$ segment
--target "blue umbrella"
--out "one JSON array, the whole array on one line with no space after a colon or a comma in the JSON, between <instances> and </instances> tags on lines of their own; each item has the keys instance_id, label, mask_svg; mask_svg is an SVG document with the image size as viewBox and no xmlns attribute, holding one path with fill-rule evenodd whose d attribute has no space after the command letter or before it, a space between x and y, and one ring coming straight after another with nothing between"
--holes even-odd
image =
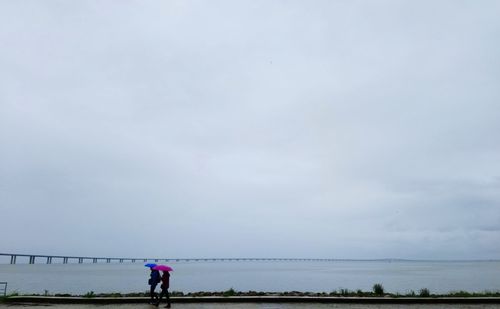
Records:
<instances>
[{"instance_id":1,"label":"blue umbrella","mask_svg":"<svg viewBox=\"0 0 500 309\"><path fill-rule=\"evenodd\" d=\"M158 265L153 263L149 263L144 265L146 267L147 267L151 268L156 266Z\"/></svg>"}]
</instances>

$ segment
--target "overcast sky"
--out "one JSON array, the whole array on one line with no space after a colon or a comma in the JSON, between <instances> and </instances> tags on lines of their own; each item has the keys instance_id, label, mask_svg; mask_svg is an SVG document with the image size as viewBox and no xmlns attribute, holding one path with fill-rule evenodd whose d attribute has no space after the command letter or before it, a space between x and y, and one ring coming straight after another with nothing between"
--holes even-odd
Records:
<instances>
[{"instance_id":1,"label":"overcast sky","mask_svg":"<svg viewBox=\"0 0 500 309\"><path fill-rule=\"evenodd\" d=\"M0 13L0 252L137 257L253 257L499 259L500 251L500 1L268 1L15 1L1 0Z\"/></svg>"}]
</instances>

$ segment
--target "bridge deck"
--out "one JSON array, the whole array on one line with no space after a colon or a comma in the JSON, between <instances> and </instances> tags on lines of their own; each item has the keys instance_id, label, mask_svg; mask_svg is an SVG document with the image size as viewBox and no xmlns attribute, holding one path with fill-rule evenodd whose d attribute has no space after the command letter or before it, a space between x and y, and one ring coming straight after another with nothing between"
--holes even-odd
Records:
<instances>
[{"instance_id":1,"label":"bridge deck","mask_svg":"<svg viewBox=\"0 0 500 309\"><path fill-rule=\"evenodd\" d=\"M126 262L133 262L131 263L140 262L168 262L173 261L177 262L181 261L190 262L226 261L342 261L338 259L322 259L300 258L146 258L114 257L104 257L82 256L72 256L52 255L30 254L4 253L0 253L0 256L5 256L10 257L10 264L15 264L19 262L17 258L22 257L28 258L28 264L35 264L37 260L41 260L47 264L52 264L54 260L62 261L63 264L67 264L71 261L75 261L80 264L84 263L86 261L90 261L93 263L104 262L106 263L117 262L121 263Z\"/></svg>"}]
</instances>

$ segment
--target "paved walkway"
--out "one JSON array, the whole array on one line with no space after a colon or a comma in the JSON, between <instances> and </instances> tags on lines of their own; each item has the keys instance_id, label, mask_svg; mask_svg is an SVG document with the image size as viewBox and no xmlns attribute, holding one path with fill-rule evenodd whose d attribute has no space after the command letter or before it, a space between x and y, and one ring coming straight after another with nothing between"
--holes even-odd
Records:
<instances>
[{"instance_id":1,"label":"paved walkway","mask_svg":"<svg viewBox=\"0 0 500 309\"><path fill-rule=\"evenodd\" d=\"M330 309L397 309L401 308L420 309L452 309L456 308L461 309L487 309L500 308L499 304L481 304L475 305L465 304L461 305L455 304L443 304L423 305L419 304L409 305L402 305L394 304L390 305L354 304L290 304L268 303L253 303L249 304L229 303L225 304L221 303L211 303L207 304L196 303L192 304L173 304L171 308L180 309L303 309L307 308ZM25 308L31 308L36 309L33 307L53 309L142 309L156 309L157 307L145 304L123 304L101 305L87 305L45 304L0 304L0 308L10 309ZM157 308L163 308L163 305Z\"/></svg>"}]
</instances>

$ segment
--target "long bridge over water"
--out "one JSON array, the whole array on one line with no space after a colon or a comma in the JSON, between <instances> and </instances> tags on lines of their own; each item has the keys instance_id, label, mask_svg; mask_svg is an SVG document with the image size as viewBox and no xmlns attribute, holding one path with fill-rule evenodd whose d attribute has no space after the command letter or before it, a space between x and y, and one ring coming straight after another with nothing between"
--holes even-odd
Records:
<instances>
[{"instance_id":1,"label":"long bridge over water","mask_svg":"<svg viewBox=\"0 0 500 309\"><path fill-rule=\"evenodd\" d=\"M15 264L19 262L17 258L23 258L30 264L35 264L38 260L42 263L51 264L58 261L64 264L75 263L106 263L119 262L117 263L129 262L133 263L138 262L197 262L220 261L341 261L344 259L330 259L308 258L150 258L110 257L78 256L47 255L35 254L0 253L0 256L10 257L10 264Z\"/></svg>"}]
</instances>

